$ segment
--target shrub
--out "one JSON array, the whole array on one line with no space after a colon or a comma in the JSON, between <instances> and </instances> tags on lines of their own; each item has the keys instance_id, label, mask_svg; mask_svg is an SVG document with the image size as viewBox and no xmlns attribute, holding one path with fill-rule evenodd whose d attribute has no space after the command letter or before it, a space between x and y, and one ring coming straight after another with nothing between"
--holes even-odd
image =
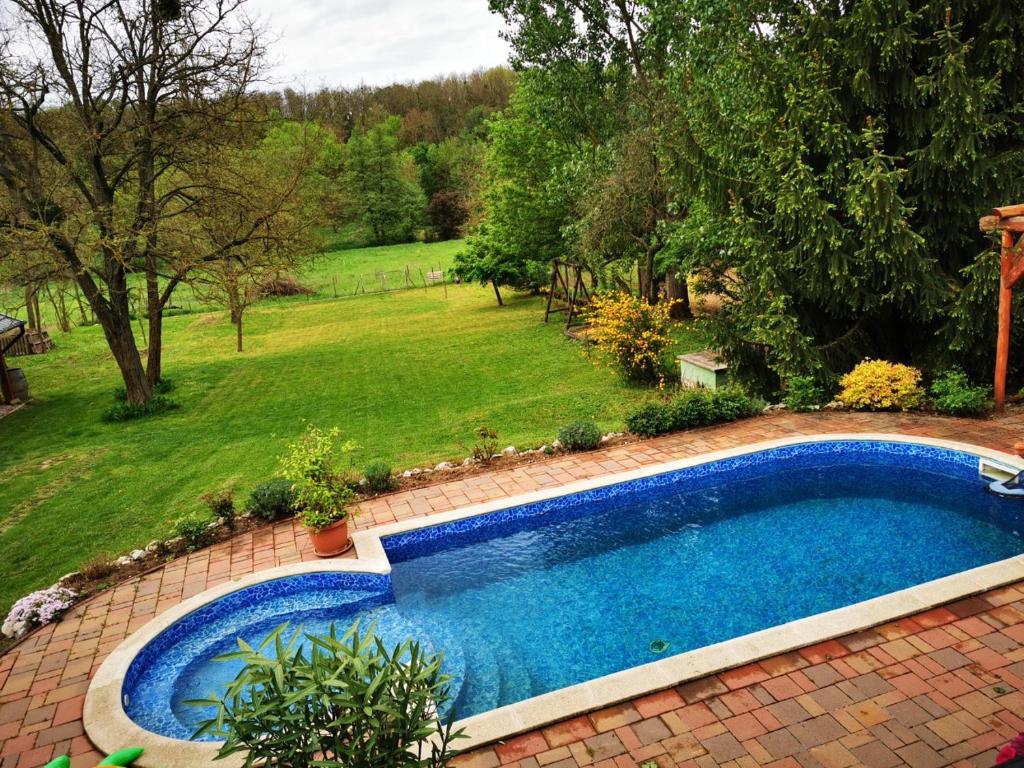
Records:
<instances>
[{"instance_id":1,"label":"shrub","mask_svg":"<svg viewBox=\"0 0 1024 768\"><path fill-rule=\"evenodd\" d=\"M339 639L333 626L327 636L302 635L301 629L286 637L288 625L281 625L255 649L239 640L239 651L218 657L222 661L245 665L228 685L224 697L187 702L193 706L215 707L215 715L202 723L193 738L208 736L223 740L217 758L241 753L246 765L274 765L307 768L314 766L387 766L391 768L444 768L454 755L452 741L462 736L435 716L450 700L450 677L442 672L442 656L424 653L418 644L409 639L390 650L371 631L363 636L357 622Z\"/></svg>"},{"instance_id":2,"label":"shrub","mask_svg":"<svg viewBox=\"0 0 1024 768\"><path fill-rule=\"evenodd\" d=\"M558 431L557 437L562 446L571 451L585 451L594 449L599 445L602 437L602 432L599 426L592 420L578 420L562 427Z\"/></svg>"},{"instance_id":3,"label":"shrub","mask_svg":"<svg viewBox=\"0 0 1024 768\"><path fill-rule=\"evenodd\" d=\"M727 387L714 392L712 398L714 422L727 422L756 415L762 411L764 407L763 401L751 397L736 387Z\"/></svg>"},{"instance_id":4,"label":"shrub","mask_svg":"<svg viewBox=\"0 0 1024 768\"><path fill-rule=\"evenodd\" d=\"M476 461L485 462L489 462L497 452L498 448L498 436L496 430L490 428L482 425L475 432L478 439L471 449L471 454Z\"/></svg>"},{"instance_id":5,"label":"shrub","mask_svg":"<svg viewBox=\"0 0 1024 768\"><path fill-rule=\"evenodd\" d=\"M211 521L208 517L193 513L180 517L174 521L172 529L174 535L181 538L184 542L188 552L192 552L205 546L213 538L209 525Z\"/></svg>"},{"instance_id":6,"label":"shrub","mask_svg":"<svg viewBox=\"0 0 1024 768\"><path fill-rule=\"evenodd\" d=\"M394 489L396 485L391 466L384 462L379 461L369 464L364 470L364 475L366 486L371 492L378 493L385 493Z\"/></svg>"},{"instance_id":7,"label":"shrub","mask_svg":"<svg viewBox=\"0 0 1024 768\"><path fill-rule=\"evenodd\" d=\"M625 422L628 430L637 435L646 437L655 436L670 431L673 426L673 414L670 405L661 401L656 401L643 404L633 410L626 415Z\"/></svg>"},{"instance_id":8,"label":"shrub","mask_svg":"<svg viewBox=\"0 0 1024 768\"><path fill-rule=\"evenodd\" d=\"M282 475L293 483L296 511L304 526L315 532L320 531L345 518L348 514L348 506L355 496L351 482L338 465L339 455L345 455L355 450L355 443L348 441L339 445L340 431L336 428L324 431L310 424L302 439L288 446L288 453L281 459Z\"/></svg>"},{"instance_id":9,"label":"shrub","mask_svg":"<svg viewBox=\"0 0 1024 768\"><path fill-rule=\"evenodd\" d=\"M233 530L236 516L233 490L210 492L202 495L201 499L209 508L214 517L223 521L229 528Z\"/></svg>"},{"instance_id":10,"label":"shrub","mask_svg":"<svg viewBox=\"0 0 1024 768\"><path fill-rule=\"evenodd\" d=\"M273 521L287 516L293 513L295 504L295 496L291 481L284 478L275 478L259 484L252 491L245 508L246 512L267 521Z\"/></svg>"},{"instance_id":11,"label":"shrub","mask_svg":"<svg viewBox=\"0 0 1024 768\"><path fill-rule=\"evenodd\" d=\"M803 412L814 410L827 402L827 396L824 390L812 376L792 376L786 381L785 390L785 395L782 401L790 411Z\"/></svg>"},{"instance_id":12,"label":"shrub","mask_svg":"<svg viewBox=\"0 0 1024 768\"><path fill-rule=\"evenodd\" d=\"M663 358L665 351L673 341L670 335L672 301L665 301L654 305L631 295L623 293L615 295L595 296L588 315L591 326L590 338L596 346L629 381L640 383L662 382L665 368Z\"/></svg>"},{"instance_id":13,"label":"shrub","mask_svg":"<svg viewBox=\"0 0 1024 768\"><path fill-rule=\"evenodd\" d=\"M759 413L763 408L763 403L750 397L740 390L731 387L714 391L702 388L683 389L669 401L658 401L646 403L636 408L625 417L626 425L630 432L642 436L653 436L676 430L681 430L715 423L731 421Z\"/></svg>"},{"instance_id":14,"label":"shrub","mask_svg":"<svg viewBox=\"0 0 1024 768\"><path fill-rule=\"evenodd\" d=\"M108 554L99 554L79 567L78 571L81 576L83 581L98 581L114 574L118 569L117 565Z\"/></svg>"},{"instance_id":15,"label":"shrub","mask_svg":"<svg viewBox=\"0 0 1024 768\"><path fill-rule=\"evenodd\" d=\"M938 412L956 415L982 415L990 409L990 388L971 385L967 376L962 370L954 368L940 373L931 384L929 391L933 405Z\"/></svg>"},{"instance_id":16,"label":"shrub","mask_svg":"<svg viewBox=\"0 0 1024 768\"><path fill-rule=\"evenodd\" d=\"M51 587L33 592L17 601L13 606L0 628L0 632L8 638L19 638L28 633L32 628L50 623L55 620L75 602L76 593L63 587L51 586Z\"/></svg>"},{"instance_id":17,"label":"shrub","mask_svg":"<svg viewBox=\"0 0 1024 768\"><path fill-rule=\"evenodd\" d=\"M141 405L124 402L116 403L103 413L102 420L109 423L125 422L137 419L161 414L179 409L180 404L161 395L155 395L151 400Z\"/></svg>"},{"instance_id":18,"label":"shrub","mask_svg":"<svg viewBox=\"0 0 1024 768\"><path fill-rule=\"evenodd\" d=\"M921 372L915 368L882 360L865 360L840 379L841 390L838 396L839 401L851 408L859 410L898 410L907 411L919 405L924 396L924 391L920 385Z\"/></svg>"},{"instance_id":19,"label":"shrub","mask_svg":"<svg viewBox=\"0 0 1024 768\"><path fill-rule=\"evenodd\" d=\"M710 390L703 388L683 389L670 404L671 420L671 429L680 430L709 424L715 422L715 412L714 395Z\"/></svg>"}]
</instances>

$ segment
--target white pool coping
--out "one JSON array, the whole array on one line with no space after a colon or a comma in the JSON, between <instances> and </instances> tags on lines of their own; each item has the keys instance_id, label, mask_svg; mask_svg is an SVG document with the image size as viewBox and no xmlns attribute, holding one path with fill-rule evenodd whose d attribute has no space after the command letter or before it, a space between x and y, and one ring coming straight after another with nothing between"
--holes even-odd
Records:
<instances>
[{"instance_id":1,"label":"white pool coping","mask_svg":"<svg viewBox=\"0 0 1024 768\"><path fill-rule=\"evenodd\" d=\"M729 458L798 444L841 441L880 441L923 445L966 452L987 460L1012 470L1024 470L1024 463L1017 456L961 442L886 433L835 433L776 439L588 479L355 532L356 558L296 563L263 570L213 587L161 613L126 639L104 661L91 682L84 704L83 724L91 741L106 754L131 745L145 748L145 754L134 764L142 768L191 768L212 763L219 743L176 740L143 729L129 718L122 705L122 682L132 661L142 648L176 621L212 601L255 584L292 575L321 572L355 572L389 574L391 569L381 538L418 529ZM459 749L469 749L726 670L856 632L1024 579L1024 554L884 595L611 674L459 720L455 727L465 729L468 737L455 743ZM241 766L243 761L238 755L215 763L226 766Z\"/></svg>"}]
</instances>

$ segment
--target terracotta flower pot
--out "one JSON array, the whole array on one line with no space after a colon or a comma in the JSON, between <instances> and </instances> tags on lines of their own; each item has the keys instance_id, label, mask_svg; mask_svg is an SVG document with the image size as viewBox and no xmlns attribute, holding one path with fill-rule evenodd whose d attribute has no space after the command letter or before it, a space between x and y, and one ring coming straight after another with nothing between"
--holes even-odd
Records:
<instances>
[{"instance_id":1,"label":"terracotta flower pot","mask_svg":"<svg viewBox=\"0 0 1024 768\"><path fill-rule=\"evenodd\" d=\"M348 519L347 517L320 531L306 530L316 555L320 557L332 557L347 551L352 545L348 529Z\"/></svg>"}]
</instances>

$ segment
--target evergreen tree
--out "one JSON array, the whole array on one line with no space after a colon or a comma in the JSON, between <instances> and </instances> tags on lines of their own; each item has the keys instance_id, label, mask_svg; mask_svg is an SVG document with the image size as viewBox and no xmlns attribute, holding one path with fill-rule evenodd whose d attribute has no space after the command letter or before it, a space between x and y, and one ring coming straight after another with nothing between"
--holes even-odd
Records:
<instances>
[{"instance_id":1,"label":"evergreen tree","mask_svg":"<svg viewBox=\"0 0 1024 768\"><path fill-rule=\"evenodd\" d=\"M977 258L991 246L977 230L977 218L995 205L1023 197L1024 181L1019 173L1023 141L1024 20L1014 2L975 0L946 7L917 0L862 0L811 4L755 0L746 3L667 3L652 16L653 32L680 54L669 70L672 100L680 106L680 120L664 125L663 148L673 163L678 198L699 201L676 232L673 247L702 278L705 287L726 297L723 311L710 323L716 342L742 376L770 390L788 376L809 373L823 378L847 369L864 355L936 364L953 352L994 348L985 335L994 324L994 304L987 300L996 284L991 257Z\"/></svg>"}]
</instances>

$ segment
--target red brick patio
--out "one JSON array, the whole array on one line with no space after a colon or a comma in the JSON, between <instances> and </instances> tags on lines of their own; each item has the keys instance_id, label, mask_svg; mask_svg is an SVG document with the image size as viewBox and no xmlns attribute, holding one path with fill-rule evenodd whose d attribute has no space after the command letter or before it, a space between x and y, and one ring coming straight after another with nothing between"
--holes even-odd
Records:
<instances>
[{"instance_id":1,"label":"red brick patio","mask_svg":"<svg viewBox=\"0 0 1024 768\"><path fill-rule=\"evenodd\" d=\"M867 631L741 668L545 728L459 758L463 768L493 768L501 764L559 768L630 768L653 760L661 768L707 766L795 768L799 766L991 766L997 749L1024 727L1024 583ZM80 714L90 675L121 640L161 611L212 586L258 570L310 557L303 534L290 520L202 550L110 590L78 606L57 624L45 627L0 658L0 768L33 768L69 751L75 768L90 768L100 760L84 733ZM994 420L978 421L892 414L780 414L542 462L393 494L365 503L360 527L413 517L650 464L773 438L827 432L892 432L958 440L1004 450L1024 434L1024 412L1016 411Z\"/></svg>"}]
</instances>

